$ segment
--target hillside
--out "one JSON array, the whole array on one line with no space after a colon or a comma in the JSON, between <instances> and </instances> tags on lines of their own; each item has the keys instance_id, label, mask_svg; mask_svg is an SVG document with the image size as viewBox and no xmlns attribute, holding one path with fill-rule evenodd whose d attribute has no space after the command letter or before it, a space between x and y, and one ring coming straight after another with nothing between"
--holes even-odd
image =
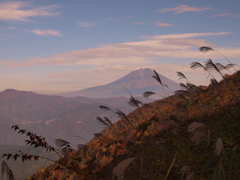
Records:
<instances>
[{"instance_id":1,"label":"hillside","mask_svg":"<svg viewBox=\"0 0 240 180\"><path fill-rule=\"evenodd\" d=\"M93 133L96 133L102 130L102 127L96 124L96 116L99 116L104 113L99 109L99 105L102 104L112 107L114 109L121 109L125 112L129 112L133 110L128 104L128 98L121 97L107 98L101 98L97 99L82 97L67 98L59 96L47 95L42 95L31 92L8 89L0 93L0 145L17 145L24 144L24 140L23 136L17 136L15 132L10 131L11 126L18 124L23 128L34 132L43 135L47 140L53 144L53 140L57 138L65 139L74 143L79 143L79 138L73 137L77 135L81 136L88 141L93 137ZM108 112L103 114L115 122L117 118ZM57 130L52 132L53 127Z\"/></svg>"},{"instance_id":2,"label":"hillside","mask_svg":"<svg viewBox=\"0 0 240 180\"><path fill-rule=\"evenodd\" d=\"M117 97L121 96L125 97L129 97L129 91L137 97L141 97L144 92L149 91L154 91L160 95L164 96L164 93L161 88L158 82L153 79L152 77L154 74L153 70L149 68L140 68L134 71L133 71L121 78L105 85L94 87L89 88L78 91L62 93L60 95L67 97L71 97L80 96L95 98L102 98ZM180 89L180 88L179 84L171 80L160 74L159 75L163 84L168 85L169 89L165 89L167 94L172 94L171 90L172 91L175 91ZM152 98L159 98L159 96L155 97Z\"/></svg>"},{"instance_id":3,"label":"hillside","mask_svg":"<svg viewBox=\"0 0 240 180\"><path fill-rule=\"evenodd\" d=\"M195 179L238 179L240 172L240 137L239 133L240 121L240 73L239 71L232 75L226 75L221 82L212 81L208 87L199 86L195 86L189 83L186 84L186 90L177 91L173 96L144 105L126 116L118 111L116 114L123 118L112 125L103 118L101 122L106 126L105 130L99 133L88 143L78 147L77 149L67 142L58 142L58 146L66 155L55 163L48 167L44 167L28 179L93 179L113 179L114 176L120 179L162 179L182 179L180 178ZM133 101L136 107L142 105L137 101ZM102 110L112 110L103 105Z\"/></svg>"}]
</instances>

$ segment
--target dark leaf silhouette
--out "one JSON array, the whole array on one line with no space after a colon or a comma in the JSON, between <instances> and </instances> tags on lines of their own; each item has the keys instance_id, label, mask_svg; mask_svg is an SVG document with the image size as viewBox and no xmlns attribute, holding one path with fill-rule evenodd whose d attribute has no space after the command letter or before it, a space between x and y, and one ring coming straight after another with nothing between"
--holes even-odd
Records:
<instances>
[{"instance_id":1,"label":"dark leaf silhouette","mask_svg":"<svg viewBox=\"0 0 240 180\"><path fill-rule=\"evenodd\" d=\"M157 72L154 70L154 75L152 77L155 79L162 85L162 82Z\"/></svg>"},{"instance_id":2,"label":"dark leaf silhouette","mask_svg":"<svg viewBox=\"0 0 240 180\"><path fill-rule=\"evenodd\" d=\"M227 58L221 53L215 49L208 47L201 47L198 49L202 52L214 51L221 55L221 56L227 60L229 64L232 64L228 58ZM232 66L235 71L238 71L233 67L235 66Z\"/></svg>"},{"instance_id":3,"label":"dark leaf silhouette","mask_svg":"<svg viewBox=\"0 0 240 180\"><path fill-rule=\"evenodd\" d=\"M220 63L215 63L216 67L220 70L222 70L226 69L226 67Z\"/></svg>"},{"instance_id":4,"label":"dark leaf silhouette","mask_svg":"<svg viewBox=\"0 0 240 180\"><path fill-rule=\"evenodd\" d=\"M214 51L212 50L215 50L209 47L203 46L198 49L202 52Z\"/></svg>"},{"instance_id":5,"label":"dark leaf silhouette","mask_svg":"<svg viewBox=\"0 0 240 180\"><path fill-rule=\"evenodd\" d=\"M110 119L105 116L104 119L104 121L108 124L109 128L111 126L113 126L113 125Z\"/></svg>"},{"instance_id":6,"label":"dark leaf silhouette","mask_svg":"<svg viewBox=\"0 0 240 180\"><path fill-rule=\"evenodd\" d=\"M101 118L100 117L96 117L97 121L101 123L99 124L102 124L107 127L110 125Z\"/></svg>"},{"instance_id":7,"label":"dark leaf silhouette","mask_svg":"<svg viewBox=\"0 0 240 180\"><path fill-rule=\"evenodd\" d=\"M18 133L24 134L26 131L27 130L20 130Z\"/></svg>"},{"instance_id":8,"label":"dark leaf silhouette","mask_svg":"<svg viewBox=\"0 0 240 180\"><path fill-rule=\"evenodd\" d=\"M35 161L39 159L39 156L34 156L34 159Z\"/></svg>"},{"instance_id":9,"label":"dark leaf silhouette","mask_svg":"<svg viewBox=\"0 0 240 180\"><path fill-rule=\"evenodd\" d=\"M128 104L134 107L138 107L139 109L139 105L143 104L142 103L142 102L138 100L131 95L130 100Z\"/></svg>"},{"instance_id":10,"label":"dark leaf silhouette","mask_svg":"<svg viewBox=\"0 0 240 180\"><path fill-rule=\"evenodd\" d=\"M196 69L197 68L203 68L205 71L205 68L201 63L197 62L193 62L190 64L190 68Z\"/></svg>"},{"instance_id":11,"label":"dark leaf silhouette","mask_svg":"<svg viewBox=\"0 0 240 180\"><path fill-rule=\"evenodd\" d=\"M61 139L55 139L54 141L56 145L60 148L64 147L70 144L68 141Z\"/></svg>"},{"instance_id":12,"label":"dark leaf silhouette","mask_svg":"<svg viewBox=\"0 0 240 180\"><path fill-rule=\"evenodd\" d=\"M19 157L19 154L15 154L13 157L14 161Z\"/></svg>"},{"instance_id":13,"label":"dark leaf silhouette","mask_svg":"<svg viewBox=\"0 0 240 180\"><path fill-rule=\"evenodd\" d=\"M188 90L188 86L183 83L178 84L181 85L179 86L186 90Z\"/></svg>"},{"instance_id":14,"label":"dark leaf silhouette","mask_svg":"<svg viewBox=\"0 0 240 180\"><path fill-rule=\"evenodd\" d=\"M182 73L181 72L177 72L177 76L179 76L179 79L183 79L182 78L187 80L186 76Z\"/></svg>"},{"instance_id":15,"label":"dark leaf silhouette","mask_svg":"<svg viewBox=\"0 0 240 180\"><path fill-rule=\"evenodd\" d=\"M186 85L187 88L190 89L195 88L199 88L197 86L191 83L187 82Z\"/></svg>"},{"instance_id":16,"label":"dark leaf silhouette","mask_svg":"<svg viewBox=\"0 0 240 180\"><path fill-rule=\"evenodd\" d=\"M205 64L205 68L210 71L213 70L217 71L223 78L224 80L224 77L219 68L213 63L211 59L210 59L204 63L207 63Z\"/></svg>"},{"instance_id":17,"label":"dark leaf silhouette","mask_svg":"<svg viewBox=\"0 0 240 180\"><path fill-rule=\"evenodd\" d=\"M99 108L105 111L113 111L111 109L106 106L100 105Z\"/></svg>"},{"instance_id":18,"label":"dark leaf silhouette","mask_svg":"<svg viewBox=\"0 0 240 180\"><path fill-rule=\"evenodd\" d=\"M232 63L228 64L224 67L227 69L229 69L233 67L233 69L235 65L236 67L236 64L230 64Z\"/></svg>"},{"instance_id":19,"label":"dark leaf silhouette","mask_svg":"<svg viewBox=\"0 0 240 180\"><path fill-rule=\"evenodd\" d=\"M15 131L20 128L19 127L18 125L15 125L10 128L15 130L13 131Z\"/></svg>"},{"instance_id":20,"label":"dark leaf silhouette","mask_svg":"<svg viewBox=\"0 0 240 180\"><path fill-rule=\"evenodd\" d=\"M12 154L8 154L7 156L7 160L9 160L12 156Z\"/></svg>"},{"instance_id":21,"label":"dark leaf silhouette","mask_svg":"<svg viewBox=\"0 0 240 180\"><path fill-rule=\"evenodd\" d=\"M210 79L211 84L217 84L218 83L216 79L214 78L212 79Z\"/></svg>"},{"instance_id":22,"label":"dark leaf silhouette","mask_svg":"<svg viewBox=\"0 0 240 180\"><path fill-rule=\"evenodd\" d=\"M156 93L149 91L147 91L143 93L143 97L147 98L151 96L152 95L156 94Z\"/></svg>"},{"instance_id":23,"label":"dark leaf silhouette","mask_svg":"<svg viewBox=\"0 0 240 180\"><path fill-rule=\"evenodd\" d=\"M117 109L118 110L114 113L118 114L116 115L122 119L126 120L129 124L133 125L129 118L128 118L126 114L121 111Z\"/></svg>"}]
</instances>

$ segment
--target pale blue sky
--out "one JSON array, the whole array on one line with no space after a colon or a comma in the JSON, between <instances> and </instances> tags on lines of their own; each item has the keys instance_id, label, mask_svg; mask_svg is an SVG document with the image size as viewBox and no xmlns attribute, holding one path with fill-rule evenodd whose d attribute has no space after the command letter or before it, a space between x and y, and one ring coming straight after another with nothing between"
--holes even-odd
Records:
<instances>
[{"instance_id":1,"label":"pale blue sky","mask_svg":"<svg viewBox=\"0 0 240 180\"><path fill-rule=\"evenodd\" d=\"M210 46L218 50L230 59L234 63L239 64L240 50L240 1L236 0L220 1L216 0L208 1L192 1L126 0L42 0L20 1L0 0L0 40L1 44L0 53L0 77L1 81L0 91L10 88L33 91L40 93L54 93L79 90L85 88L108 83L115 80L140 67L149 67L155 69L161 74L179 82L175 71L180 71L188 75L191 82L198 84L208 84L203 72L199 70L194 71L189 68L189 64L194 61L204 62L211 57L215 62L228 63L215 52L202 53L197 50L199 46Z\"/></svg>"}]
</instances>

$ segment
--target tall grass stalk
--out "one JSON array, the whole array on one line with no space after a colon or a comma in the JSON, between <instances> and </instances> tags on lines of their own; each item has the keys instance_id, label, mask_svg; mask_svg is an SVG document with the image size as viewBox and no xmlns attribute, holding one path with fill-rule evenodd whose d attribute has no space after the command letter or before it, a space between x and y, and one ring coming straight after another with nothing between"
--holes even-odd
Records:
<instances>
[{"instance_id":1,"label":"tall grass stalk","mask_svg":"<svg viewBox=\"0 0 240 180\"><path fill-rule=\"evenodd\" d=\"M164 180L168 180L167 179L171 171L176 160L176 157L178 152L178 150L175 154L170 166L164 179Z\"/></svg>"}]
</instances>

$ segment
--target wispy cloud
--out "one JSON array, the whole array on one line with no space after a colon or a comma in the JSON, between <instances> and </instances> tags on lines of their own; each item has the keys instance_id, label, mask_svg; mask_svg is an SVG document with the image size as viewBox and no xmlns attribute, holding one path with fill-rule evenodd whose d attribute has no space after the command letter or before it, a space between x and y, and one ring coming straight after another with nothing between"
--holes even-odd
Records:
<instances>
[{"instance_id":1,"label":"wispy cloud","mask_svg":"<svg viewBox=\"0 0 240 180\"><path fill-rule=\"evenodd\" d=\"M229 13L224 13L220 14L217 14L210 17L234 17L232 18L240 17L240 15L237 15Z\"/></svg>"},{"instance_id":2,"label":"wispy cloud","mask_svg":"<svg viewBox=\"0 0 240 180\"><path fill-rule=\"evenodd\" d=\"M107 18L108 21L115 21L116 19L112 17Z\"/></svg>"},{"instance_id":3,"label":"wispy cloud","mask_svg":"<svg viewBox=\"0 0 240 180\"><path fill-rule=\"evenodd\" d=\"M90 22L77 22L77 25L83 27L87 28L90 27L95 27L96 25L94 23Z\"/></svg>"},{"instance_id":4,"label":"wispy cloud","mask_svg":"<svg viewBox=\"0 0 240 180\"><path fill-rule=\"evenodd\" d=\"M177 34L161 35L149 37L145 37L145 39L141 41L130 42L115 44L110 44L91 49L86 49L73 51L69 51L61 54L57 54L46 58L42 58L30 59L23 62L1 61L0 60L0 64L11 67L15 67L34 66L42 64L49 65L85 65L92 66L90 65L98 66L119 64L122 65L135 65L140 64L151 63L155 62L156 58L160 59L169 58L187 58L191 59L198 58L209 58L209 54L213 58L219 58L216 54L207 53L200 53L197 49L201 46L205 46L216 47L216 45L210 43L203 39L198 39L196 38L207 36L220 36L229 34L229 32L218 32L216 33L195 33ZM218 49L228 57L231 58L240 58L240 47L231 48L218 47Z\"/></svg>"},{"instance_id":5,"label":"wispy cloud","mask_svg":"<svg viewBox=\"0 0 240 180\"><path fill-rule=\"evenodd\" d=\"M126 19L131 19L135 17L132 16L127 16Z\"/></svg>"},{"instance_id":6,"label":"wispy cloud","mask_svg":"<svg viewBox=\"0 0 240 180\"><path fill-rule=\"evenodd\" d=\"M174 24L165 23L161 22L154 22L154 24L158 27L162 27L175 26Z\"/></svg>"},{"instance_id":7,"label":"wispy cloud","mask_svg":"<svg viewBox=\"0 0 240 180\"><path fill-rule=\"evenodd\" d=\"M196 12L209 10L212 8L208 7L198 7L185 5L182 5L178 6L174 8L170 8L158 9L157 11L161 13L172 12L174 12L174 14L178 14L188 12Z\"/></svg>"},{"instance_id":8,"label":"wispy cloud","mask_svg":"<svg viewBox=\"0 0 240 180\"><path fill-rule=\"evenodd\" d=\"M162 35L158 35L151 37L154 39L175 39L190 38L194 37L209 36L218 36L230 34L232 32L219 32L215 33L193 33L177 34Z\"/></svg>"},{"instance_id":9,"label":"wispy cloud","mask_svg":"<svg viewBox=\"0 0 240 180\"><path fill-rule=\"evenodd\" d=\"M59 6L55 5L44 6L40 7L33 8L32 5L32 3L25 1L9 1L7 2L1 2L0 5L0 20L10 21L8 20L15 21L30 21L30 18L33 17L56 16L62 13L55 10L59 8Z\"/></svg>"},{"instance_id":10,"label":"wispy cloud","mask_svg":"<svg viewBox=\"0 0 240 180\"><path fill-rule=\"evenodd\" d=\"M136 25L145 24L145 22L136 22L132 23L132 25Z\"/></svg>"},{"instance_id":11,"label":"wispy cloud","mask_svg":"<svg viewBox=\"0 0 240 180\"><path fill-rule=\"evenodd\" d=\"M44 36L62 36L61 32L56 30L45 30L35 29L30 31L28 31L37 35Z\"/></svg>"}]
</instances>

